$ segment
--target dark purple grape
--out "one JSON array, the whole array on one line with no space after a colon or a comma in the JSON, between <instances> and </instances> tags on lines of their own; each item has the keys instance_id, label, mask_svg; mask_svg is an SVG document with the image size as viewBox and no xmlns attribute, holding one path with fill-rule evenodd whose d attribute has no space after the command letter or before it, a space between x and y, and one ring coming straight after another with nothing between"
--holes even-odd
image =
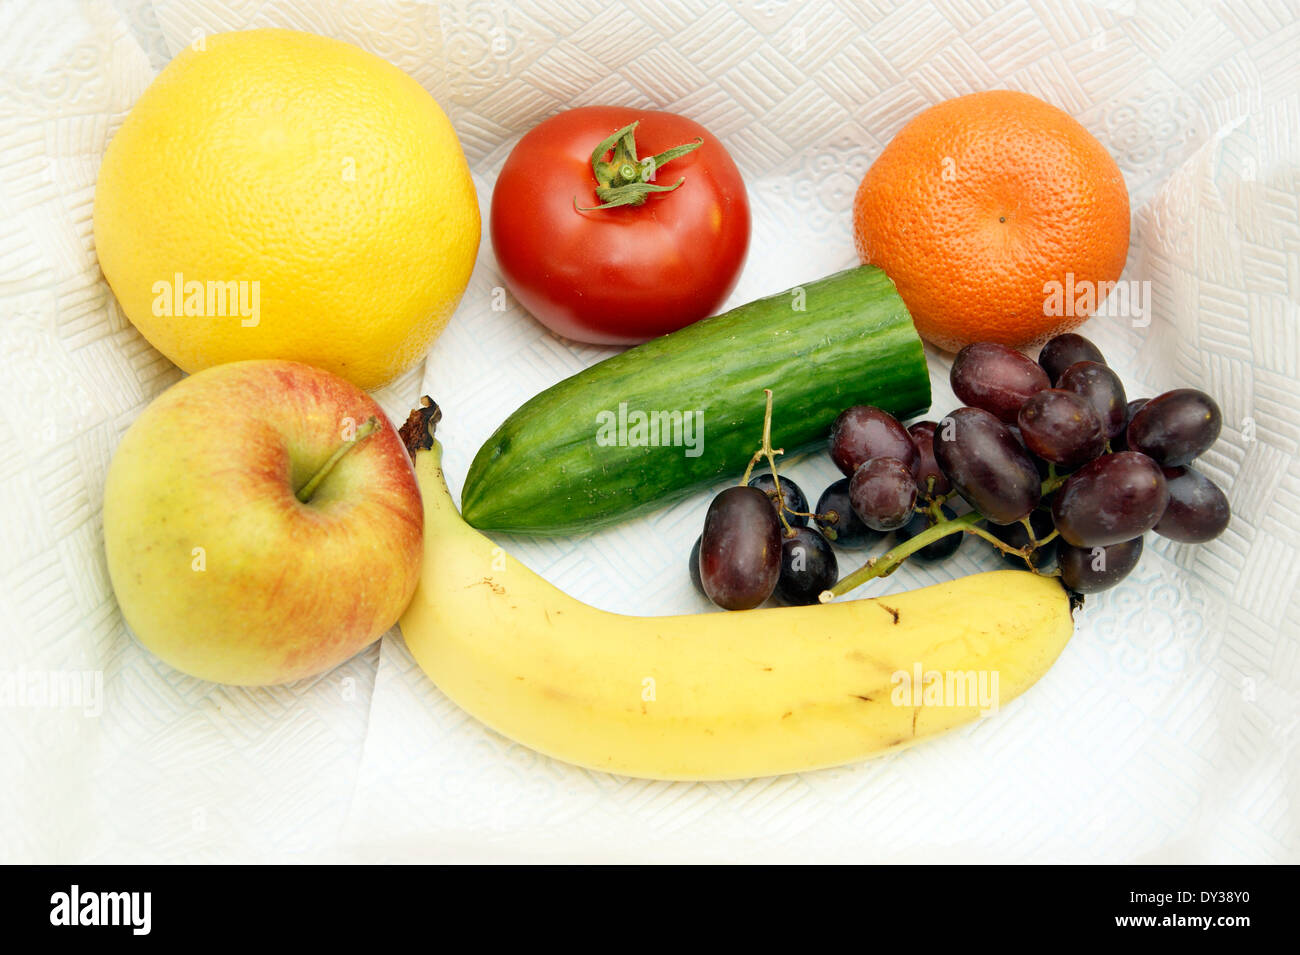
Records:
<instances>
[{"instance_id":1,"label":"dark purple grape","mask_svg":"<svg viewBox=\"0 0 1300 955\"><path fill-rule=\"evenodd\" d=\"M1127 420L1127 408L1125 392L1122 382L1116 373L1106 365L1096 361L1081 361L1069 366L1056 384L1058 389L1076 393L1091 403L1100 416L1108 438L1113 438L1123 431Z\"/></svg>"},{"instance_id":2,"label":"dark purple grape","mask_svg":"<svg viewBox=\"0 0 1300 955\"><path fill-rule=\"evenodd\" d=\"M1029 456L1035 467L1041 480L1046 480L1049 476L1050 472L1049 463L1030 451L1018 426L1007 425L1008 430Z\"/></svg>"},{"instance_id":3,"label":"dark purple grape","mask_svg":"<svg viewBox=\"0 0 1300 955\"><path fill-rule=\"evenodd\" d=\"M1105 364L1105 360L1100 350L1089 339L1074 333L1064 333L1053 338L1045 344L1038 357L1038 363L1045 371L1053 384L1059 381L1062 374L1072 365L1081 361L1088 361Z\"/></svg>"},{"instance_id":4,"label":"dark purple grape","mask_svg":"<svg viewBox=\"0 0 1300 955\"><path fill-rule=\"evenodd\" d=\"M1095 458L1104 451L1107 439L1100 416L1086 399L1072 392L1056 389L1048 389L1031 396L1021 408L1018 419L1020 434L1025 445L1035 456L1067 468L1074 468Z\"/></svg>"},{"instance_id":5,"label":"dark purple grape","mask_svg":"<svg viewBox=\"0 0 1300 955\"><path fill-rule=\"evenodd\" d=\"M888 457L877 457L862 463L850 480L849 494L853 510L867 526L880 531L894 530L907 522L913 513L918 493L916 482L912 472L901 460Z\"/></svg>"},{"instance_id":6,"label":"dark purple grape","mask_svg":"<svg viewBox=\"0 0 1300 955\"><path fill-rule=\"evenodd\" d=\"M1105 546L1078 547L1062 541L1058 546L1057 557L1062 582L1069 590L1083 594L1095 593L1110 588L1126 577L1138 563L1143 549L1142 537Z\"/></svg>"},{"instance_id":7,"label":"dark purple grape","mask_svg":"<svg viewBox=\"0 0 1300 955\"><path fill-rule=\"evenodd\" d=\"M914 471L918 463L918 452L907 431L895 418L879 408L859 405L848 408L837 417L832 427L830 442L831 458L844 475L851 477L861 464L874 457L891 457L899 460Z\"/></svg>"},{"instance_id":8,"label":"dark purple grape","mask_svg":"<svg viewBox=\"0 0 1300 955\"><path fill-rule=\"evenodd\" d=\"M934 453L938 464L959 494L992 523L1007 524L1026 517L1040 501L1041 481L1029 454L1008 427L987 411L975 408L959 408L939 423L934 439Z\"/></svg>"},{"instance_id":9,"label":"dark purple grape","mask_svg":"<svg viewBox=\"0 0 1300 955\"><path fill-rule=\"evenodd\" d=\"M1186 466L1215 443L1222 429L1222 415L1216 402L1208 395L1196 389L1177 389L1157 396L1135 413L1129 425L1127 439L1130 448L1148 455L1165 467Z\"/></svg>"},{"instance_id":10,"label":"dark purple grape","mask_svg":"<svg viewBox=\"0 0 1300 955\"><path fill-rule=\"evenodd\" d=\"M1149 399L1144 398L1130 400L1127 405L1125 430L1113 438L1110 443L1112 452L1118 452L1130 450L1127 441L1127 427L1137 412L1148 403Z\"/></svg>"},{"instance_id":11,"label":"dark purple grape","mask_svg":"<svg viewBox=\"0 0 1300 955\"><path fill-rule=\"evenodd\" d=\"M700 576L699 559L702 538L702 534L697 539L692 548L688 562L689 571L692 583L697 591L706 596L702 581Z\"/></svg>"},{"instance_id":12,"label":"dark purple grape","mask_svg":"<svg viewBox=\"0 0 1300 955\"><path fill-rule=\"evenodd\" d=\"M766 495L758 489L746 486L732 486L719 493L710 504L706 515L699 558L700 576L706 594L715 604L728 610L742 610L756 607L772 595L779 576L781 559L781 533L775 511Z\"/></svg>"},{"instance_id":13,"label":"dark purple grape","mask_svg":"<svg viewBox=\"0 0 1300 955\"><path fill-rule=\"evenodd\" d=\"M916 469L916 478L920 495L925 498L947 494L951 489L951 484L935 461L933 450L933 438L937 424L929 420L915 423L908 428L908 432L917 448L919 463Z\"/></svg>"},{"instance_id":14,"label":"dark purple grape","mask_svg":"<svg viewBox=\"0 0 1300 955\"><path fill-rule=\"evenodd\" d=\"M1077 547L1108 546L1138 537L1154 526L1163 514L1169 498L1166 482L1158 465L1146 455L1130 451L1103 456L1087 464L1068 478L1055 495L1051 512L1055 525L1064 539Z\"/></svg>"},{"instance_id":15,"label":"dark purple grape","mask_svg":"<svg viewBox=\"0 0 1300 955\"><path fill-rule=\"evenodd\" d=\"M1005 423L1013 424L1021 406L1030 395L1052 386L1047 374L1038 364L1012 348L992 342L980 342L965 346L956 355L950 374L950 382L955 394L964 404L990 412Z\"/></svg>"},{"instance_id":16,"label":"dark purple grape","mask_svg":"<svg viewBox=\"0 0 1300 955\"><path fill-rule=\"evenodd\" d=\"M783 540L780 571L775 593L784 603L794 605L809 605L817 603L821 593L835 584L838 578L838 564L831 545L820 532L813 528L799 527Z\"/></svg>"},{"instance_id":17,"label":"dark purple grape","mask_svg":"<svg viewBox=\"0 0 1300 955\"><path fill-rule=\"evenodd\" d=\"M1189 543L1202 543L1218 537L1228 525L1231 515L1227 496L1214 482L1200 472L1187 466L1162 469L1169 492L1169 500L1163 515L1153 528L1156 533L1173 540Z\"/></svg>"},{"instance_id":18,"label":"dark purple grape","mask_svg":"<svg viewBox=\"0 0 1300 955\"><path fill-rule=\"evenodd\" d=\"M959 549L965 532L956 532L942 537L926 545L911 555L927 561L939 561L949 558ZM928 514L916 513L907 523L895 531L896 540L901 543L909 540L932 527L934 522ZM957 515L946 506L940 506L945 520L951 520Z\"/></svg>"},{"instance_id":19,"label":"dark purple grape","mask_svg":"<svg viewBox=\"0 0 1300 955\"><path fill-rule=\"evenodd\" d=\"M806 526L809 519L803 515L808 513L808 501L800 487L787 477L780 477L781 493L780 497L784 499L786 521L792 526ZM770 471L754 475L749 482L749 486L754 487L764 492L772 503L775 510L779 510L778 497L775 487L775 481Z\"/></svg>"},{"instance_id":20,"label":"dark purple grape","mask_svg":"<svg viewBox=\"0 0 1300 955\"><path fill-rule=\"evenodd\" d=\"M1021 549L1029 545L1031 537L1021 521L1005 525L989 524L986 529L1008 547ZM1027 559L1034 569L1043 570L1050 568L1053 562L1059 537L1053 537L1050 541L1037 545ZM1053 526L1050 513L1042 508L1037 508L1030 514L1029 519L1035 542L1052 534ZM998 555L1009 565L1017 569L1026 570L1026 558L999 550Z\"/></svg>"},{"instance_id":21,"label":"dark purple grape","mask_svg":"<svg viewBox=\"0 0 1300 955\"><path fill-rule=\"evenodd\" d=\"M838 546L851 549L864 547L881 538L884 534L866 526L853 511L849 495L850 478L842 478L832 483L819 498L815 513L821 516L816 519L816 524L826 537Z\"/></svg>"}]
</instances>

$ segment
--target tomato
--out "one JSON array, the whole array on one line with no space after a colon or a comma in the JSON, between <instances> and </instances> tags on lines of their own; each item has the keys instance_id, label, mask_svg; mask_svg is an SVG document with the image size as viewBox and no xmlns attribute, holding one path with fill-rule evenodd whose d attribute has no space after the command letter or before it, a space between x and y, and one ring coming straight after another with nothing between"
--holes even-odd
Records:
<instances>
[{"instance_id":1,"label":"tomato","mask_svg":"<svg viewBox=\"0 0 1300 955\"><path fill-rule=\"evenodd\" d=\"M751 222L747 196L739 171L720 142L695 121L668 112L599 106L572 109L547 119L524 136L507 158L494 188L490 218L491 240L508 289L529 312L559 335L579 341L606 344L634 344L667 333L717 312L735 285L748 249ZM633 123L635 129L594 158L595 149ZM659 158L673 151L651 174L644 164L646 156ZM594 209L604 202L627 201L612 208ZM693 144L700 143L681 155L674 148ZM611 187L597 195L601 182Z\"/></svg>"}]
</instances>

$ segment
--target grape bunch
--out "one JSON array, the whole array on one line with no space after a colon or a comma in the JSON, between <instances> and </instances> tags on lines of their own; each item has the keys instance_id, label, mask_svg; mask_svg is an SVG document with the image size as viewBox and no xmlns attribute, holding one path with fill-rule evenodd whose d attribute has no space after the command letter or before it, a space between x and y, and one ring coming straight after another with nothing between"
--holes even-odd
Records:
<instances>
[{"instance_id":1,"label":"grape bunch","mask_svg":"<svg viewBox=\"0 0 1300 955\"><path fill-rule=\"evenodd\" d=\"M811 511L801 487L778 474L770 441L770 401L762 446L749 467L765 456L772 468L716 495L689 561L696 588L726 610L754 608L774 595L787 604L809 604L839 595L892 570L905 559L942 560L952 556L968 534L988 540L1013 567L1058 575L1068 589L1082 595L1117 585L1136 567L1147 531L1181 542L1206 542L1221 534L1231 518L1226 494L1191 464L1217 441L1222 425L1221 411L1210 396L1195 389L1177 389L1150 399L1128 400L1122 382L1093 343L1073 332L1050 339L1036 361L997 343L973 343L956 354L950 376L953 391L964 404L939 421L919 421L908 427L880 408L862 405L846 408L832 425L828 453L844 476L826 488ZM862 549L893 533L893 548L840 581L834 547Z\"/></svg>"},{"instance_id":2,"label":"grape bunch","mask_svg":"<svg viewBox=\"0 0 1300 955\"><path fill-rule=\"evenodd\" d=\"M751 609L773 596L786 605L814 605L838 579L838 563L832 543L844 549L865 548L893 531L897 540L906 541L955 514L940 501L952 486L933 458L934 422L919 422L907 430L887 412L868 406L854 406L842 412L832 428L831 457L846 476L827 487L810 512L806 495L797 484L777 471L765 422L764 442L754 461L768 456L771 468L719 493L710 504L703 531L689 557L690 576L697 590L724 609ZM961 543L961 535L943 537L918 550L919 559L938 560L950 556Z\"/></svg>"},{"instance_id":3,"label":"grape bunch","mask_svg":"<svg viewBox=\"0 0 1300 955\"><path fill-rule=\"evenodd\" d=\"M952 490L951 481L936 461L934 448L935 422L920 421L907 428L885 411L871 406L852 406L841 413L832 426L829 449L831 459L846 477L832 484L818 501L815 518L827 538L844 547L866 546L892 531L897 542L911 540L935 525L956 515L941 503ZM954 554L962 539L951 535L924 545L915 553L923 560L939 560Z\"/></svg>"},{"instance_id":4,"label":"grape bunch","mask_svg":"<svg viewBox=\"0 0 1300 955\"><path fill-rule=\"evenodd\" d=\"M690 576L697 590L725 610L753 609L774 596L787 605L817 604L820 594L836 582L839 568L833 549L819 527L809 526L810 512L805 494L795 482L779 475L770 439L772 395L768 390L762 444L740 484L722 490L709 505L703 529L689 557ZM754 465L765 457L771 470L750 476ZM847 531L852 513L845 508L842 526Z\"/></svg>"},{"instance_id":5,"label":"grape bunch","mask_svg":"<svg viewBox=\"0 0 1300 955\"><path fill-rule=\"evenodd\" d=\"M800 605L816 603L821 592L837 582L838 564L830 543L818 528L808 526L807 499L796 483L773 472L756 475L745 484L726 488L713 499L708 510L703 531L691 551L690 572L695 588L723 609L738 610L755 608L774 595L785 604Z\"/></svg>"},{"instance_id":6,"label":"grape bunch","mask_svg":"<svg viewBox=\"0 0 1300 955\"><path fill-rule=\"evenodd\" d=\"M1222 427L1221 411L1210 396L1195 389L1177 389L1148 400L1128 401L1122 382L1093 343L1074 333L1056 336L1043 347L1037 363L1002 344L980 343L964 347L954 359L950 379L955 394L966 404L943 420L935 435L935 458L957 492L987 519L986 531L1005 547L1010 556L1041 570L1054 560L1063 583L1076 593L1093 593L1115 585L1136 566L1148 530L1181 542L1207 542L1224 531L1231 515L1225 493L1190 464L1216 442Z\"/></svg>"}]
</instances>

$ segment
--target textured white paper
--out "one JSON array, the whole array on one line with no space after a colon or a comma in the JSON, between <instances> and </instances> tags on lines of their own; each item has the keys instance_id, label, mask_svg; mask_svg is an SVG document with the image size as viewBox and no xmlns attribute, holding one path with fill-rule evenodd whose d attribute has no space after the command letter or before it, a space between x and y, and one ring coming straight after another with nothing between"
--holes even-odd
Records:
<instances>
[{"instance_id":1,"label":"textured white paper","mask_svg":"<svg viewBox=\"0 0 1300 955\"><path fill-rule=\"evenodd\" d=\"M1300 861L1300 597L1297 375L1300 364L1300 28L1290 6L1248 2L1186 10L1171 4L901 2L868 6L830 0L660 4L573 0L561 4L273 2L225 7L188 0L94 0L8 9L0 36L0 298L3 315L0 522L0 674L18 669L102 672L102 714L26 706L0 708L0 857L8 860L501 859ZM149 399L180 376L124 321L95 266L90 227L95 172L107 138L158 67L204 33L271 24L311 30L359 43L412 73L446 105L467 150L485 211L496 172L519 134L568 105L611 102L687 112L724 140L746 176L756 222L750 258L733 303L809 281L854 262L848 215L857 181L887 140L924 105L980 88L1022 88L1066 108L1097 135L1122 165L1136 219L1126 278L1151 282L1150 325L1099 317L1085 326L1136 397L1183 385L1210 390L1224 407L1225 434L1201 464L1229 493L1236 517L1222 539L1194 547L1150 537L1140 568L1119 588L1090 599L1069 648L1041 683L992 719L894 756L848 768L771 779L690 785L629 780L571 768L506 741L456 709L415 667L398 634L320 679L271 690L230 689L194 681L153 660L127 633L107 583L98 506L115 442ZM394 419L424 390L443 406L447 473L457 493L472 453L510 411L535 392L612 352L556 340L519 309L491 310L499 279L487 236L463 305L425 364L378 395ZM512 553L579 598L614 611L657 614L705 609L684 570L709 495L605 532L546 540L500 539ZM907 568L875 587L906 589L999 563L970 540L952 562ZM792 464L789 472L813 496L838 475L820 454ZM954 406L944 356L932 354L936 418Z\"/></svg>"}]
</instances>

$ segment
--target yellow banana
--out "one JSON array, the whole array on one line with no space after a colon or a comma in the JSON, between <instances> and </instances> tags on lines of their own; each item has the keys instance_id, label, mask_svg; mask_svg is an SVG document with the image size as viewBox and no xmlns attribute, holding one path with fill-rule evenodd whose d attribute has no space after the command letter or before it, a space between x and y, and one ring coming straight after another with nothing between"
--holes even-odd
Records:
<instances>
[{"instance_id":1,"label":"yellow banana","mask_svg":"<svg viewBox=\"0 0 1300 955\"><path fill-rule=\"evenodd\" d=\"M427 406L402 429L413 452L425 510L424 561L419 586L399 625L419 667L456 703L497 732L547 755L586 767L630 776L675 780L717 780L772 775L839 765L896 749L970 721L1023 693L1049 669L1074 629L1067 594L1055 579L1018 571L982 573L902 594L813 606L661 617L632 617L600 611L565 594L500 550L492 541L462 521L442 476L440 447L431 434L437 407Z\"/></svg>"}]
</instances>

